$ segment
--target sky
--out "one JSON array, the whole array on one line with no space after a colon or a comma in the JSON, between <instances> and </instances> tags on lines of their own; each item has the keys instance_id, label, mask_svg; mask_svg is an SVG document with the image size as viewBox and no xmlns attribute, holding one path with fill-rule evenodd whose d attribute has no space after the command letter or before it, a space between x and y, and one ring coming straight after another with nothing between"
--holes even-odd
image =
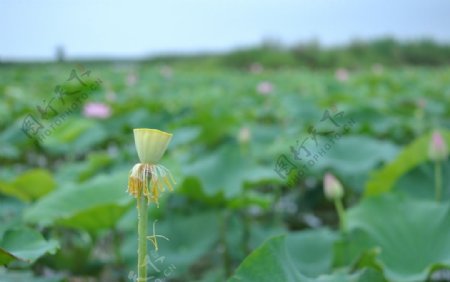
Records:
<instances>
[{"instance_id":1,"label":"sky","mask_svg":"<svg viewBox=\"0 0 450 282\"><path fill-rule=\"evenodd\" d=\"M57 46L63 46L67 58L139 58L161 54L213 52L220 52L258 44L267 39L276 40L288 46L300 42L315 40L326 46L345 44L354 39L370 39L388 36L406 40L430 38L443 42L450 42L450 1L444 0L271 0L170 0L163 1L141 0L114 1L110 0L80 0L76 1L62 0L0 0L0 60L46 60L54 58Z\"/></svg>"}]
</instances>

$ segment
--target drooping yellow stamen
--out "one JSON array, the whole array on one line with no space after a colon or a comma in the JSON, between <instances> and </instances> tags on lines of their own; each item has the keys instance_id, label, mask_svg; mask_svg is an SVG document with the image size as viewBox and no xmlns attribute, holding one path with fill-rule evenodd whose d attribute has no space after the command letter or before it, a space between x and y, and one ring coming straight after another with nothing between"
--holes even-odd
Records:
<instances>
[{"instance_id":1,"label":"drooping yellow stamen","mask_svg":"<svg viewBox=\"0 0 450 282\"><path fill-rule=\"evenodd\" d=\"M166 176L162 178L164 179L163 180L166 185L166 187L170 190L168 191L173 191L173 188L171 183L170 182L169 178Z\"/></svg>"},{"instance_id":2,"label":"drooping yellow stamen","mask_svg":"<svg viewBox=\"0 0 450 282\"><path fill-rule=\"evenodd\" d=\"M129 194L136 198L140 195L146 196L148 204L152 202L159 206L159 202L158 200L160 195L165 189L166 186L169 191L173 191L173 187L172 183L175 183L170 173L166 168L161 165L144 164L140 163L134 166L131 171L129 176L128 183L128 188L127 190Z\"/></svg>"}]
</instances>

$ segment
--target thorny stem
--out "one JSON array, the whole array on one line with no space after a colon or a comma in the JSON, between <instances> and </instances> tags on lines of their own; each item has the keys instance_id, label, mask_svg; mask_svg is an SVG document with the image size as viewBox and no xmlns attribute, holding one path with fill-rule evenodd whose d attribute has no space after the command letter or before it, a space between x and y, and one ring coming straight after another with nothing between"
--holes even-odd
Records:
<instances>
[{"instance_id":1,"label":"thorny stem","mask_svg":"<svg viewBox=\"0 0 450 282\"><path fill-rule=\"evenodd\" d=\"M435 163L435 193L436 201L439 202L441 201L442 185L442 169L441 162L437 161Z\"/></svg>"},{"instance_id":2,"label":"thorny stem","mask_svg":"<svg viewBox=\"0 0 450 282\"><path fill-rule=\"evenodd\" d=\"M138 222L138 277L137 282L147 281L147 263L146 259L147 253L147 234L148 208L147 201L145 197L140 192L137 198Z\"/></svg>"},{"instance_id":3,"label":"thorny stem","mask_svg":"<svg viewBox=\"0 0 450 282\"><path fill-rule=\"evenodd\" d=\"M346 224L344 207L343 206L342 201L340 198L336 198L334 202L338 215L340 227L341 232L345 232L346 230Z\"/></svg>"}]
</instances>

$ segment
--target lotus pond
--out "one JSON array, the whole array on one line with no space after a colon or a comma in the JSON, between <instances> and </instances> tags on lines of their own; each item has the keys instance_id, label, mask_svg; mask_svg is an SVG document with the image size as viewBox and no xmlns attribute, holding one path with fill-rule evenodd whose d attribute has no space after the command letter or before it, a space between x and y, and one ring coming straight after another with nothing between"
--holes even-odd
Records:
<instances>
[{"instance_id":1,"label":"lotus pond","mask_svg":"<svg viewBox=\"0 0 450 282\"><path fill-rule=\"evenodd\" d=\"M248 69L216 68L192 64L132 63L113 63L0 65L0 160L0 281L136 281L137 247L137 220L136 201L127 191L130 169L139 161L133 135L133 128L156 128L174 134L160 163L169 169L176 182L173 192L166 191L160 195L159 204L151 203L148 212L148 235L155 235L148 245L148 281L253 281L257 282L348 281L450 281L450 164L445 154L438 160L432 157L433 133L440 135L440 149L450 146L450 67L363 68L352 70L265 69L258 65ZM328 173L343 192L335 198L325 196L323 179Z\"/></svg>"}]
</instances>

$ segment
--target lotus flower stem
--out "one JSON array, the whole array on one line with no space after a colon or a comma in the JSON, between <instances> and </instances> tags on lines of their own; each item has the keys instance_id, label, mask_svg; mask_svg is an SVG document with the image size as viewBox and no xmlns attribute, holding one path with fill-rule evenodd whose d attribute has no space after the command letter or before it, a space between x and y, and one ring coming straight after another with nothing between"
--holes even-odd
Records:
<instances>
[{"instance_id":1,"label":"lotus flower stem","mask_svg":"<svg viewBox=\"0 0 450 282\"><path fill-rule=\"evenodd\" d=\"M136 281L140 282L147 281L147 263L146 259L147 253L147 233L148 211L148 207L146 197L141 194L137 198L138 222L138 280Z\"/></svg>"},{"instance_id":2,"label":"lotus flower stem","mask_svg":"<svg viewBox=\"0 0 450 282\"><path fill-rule=\"evenodd\" d=\"M436 201L439 202L441 201L442 187L442 168L441 163L440 161L436 161L435 164L435 193Z\"/></svg>"},{"instance_id":3,"label":"lotus flower stem","mask_svg":"<svg viewBox=\"0 0 450 282\"><path fill-rule=\"evenodd\" d=\"M231 276L232 272L232 264L228 246L227 241L227 236L226 236L228 228L230 217L230 215L227 210L222 213L222 223L220 231L220 243L222 248L223 254L222 252L223 265L225 272L226 277L227 277Z\"/></svg>"},{"instance_id":4,"label":"lotus flower stem","mask_svg":"<svg viewBox=\"0 0 450 282\"><path fill-rule=\"evenodd\" d=\"M442 187L442 162L445 162L447 160L449 153L446 141L442 133L436 130L433 133L430 140L428 150L428 158L435 163L435 197L437 202L441 201Z\"/></svg>"},{"instance_id":5,"label":"lotus flower stem","mask_svg":"<svg viewBox=\"0 0 450 282\"><path fill-rule=\"evenodd\" d=\"M335 208L336 208L339 220L339 223L341 232L345 232L346 231L346 227L345 212L342 202L343 201L339 198L337 198L334 200Z\"/></svg>"},{"instance_id":6,"label":"lotus flower stem","mask_svg":"<svg viewBox=\"0 0 450 282\"><path fill-rule=\"evenodd\" d=\"M151 240L154 245L156 250L158 249L157 236L169 240L161 235L147 236L148 220L148 204L153 203L159 206L158 198L167 187L170 191L174 190L172 186L175 182L168 169L158 163L165 151L173 135L156 129L142 129L134 129L134 135L136 148L140 162L134 165L129 174L127 192L137 200L138 222L138 276L137 281L142 282L147 281L147 263L149 263L147 253L147 240Z\"/></svg>"},{"instance_id":7,"label":"lotus flower stem","mask_svg":"<svg viewBox=\"0 0 450 282\"><path fill-rule=\"evenodd\" d=\"M324 194L329 200L333 201L338 215L340 228L341 232L345 232L346 230L345 210L342 201L344 194L344 189L342 185L339 181L334 175L330 173L325 173L323 182L324 190Z\"/></svg>"}]
</instances>

